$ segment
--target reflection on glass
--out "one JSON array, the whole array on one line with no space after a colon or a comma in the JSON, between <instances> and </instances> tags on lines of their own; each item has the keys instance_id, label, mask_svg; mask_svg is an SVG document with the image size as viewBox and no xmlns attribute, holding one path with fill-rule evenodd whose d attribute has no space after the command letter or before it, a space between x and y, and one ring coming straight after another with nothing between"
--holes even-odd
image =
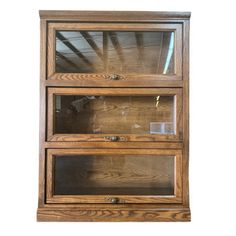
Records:
<instances>
[{"instance_id":1,"label":"reflection on glass","mask_svg":"<svg viewBox=\"0 0 236 236\"><path fill-rule=\"evenodd\" d=\"M130 155L75 155L71 156L54 156L54 195L84 195L88 194L109 195L115 194L140 195L174 195L174 184L175 162L175 156L148 156L138 155L134 156Z\"/></svg>"},{"instance_id":2,"label":"reflection on glass","mask_svg":"<svg viewBox=\"0 0 236 236\"><path fill-rule=\"evenodd\" d=\"M174 96L90 96L55 95L54 100L55 104L54 109L54 133L59 134L114 134L175 134L175 115Z\"/></svg>"},{"instance_id":3,"label":"reflection on glass","mask_svg":"<svg viewBox=\"0 0 236 236\"><path fill-rule=\"evenodd\" d=\"M174 32L145 32L139 31L133 32L111 31L56 31L56 72L65 73L113 73L130 74L134 73L141 74L174 74Z\"/></svg>"}]
</instances>

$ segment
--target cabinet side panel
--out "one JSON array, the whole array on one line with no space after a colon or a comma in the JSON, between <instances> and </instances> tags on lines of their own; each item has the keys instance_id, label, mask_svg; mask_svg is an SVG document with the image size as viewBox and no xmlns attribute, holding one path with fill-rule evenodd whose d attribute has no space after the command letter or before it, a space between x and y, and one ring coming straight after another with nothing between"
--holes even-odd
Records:
<instances>
[{"instance_id":1,"label":"cabinet side panel","mask_svg":"<svg viewBox=\"0 0 236 236\"><path fill-rule=\"evenodd\" d=\"M40 118L39 129L39 181L39 197L38 201L39 207L44 205L45 199L45 185L45 155L45 151L43 146L45 139L45 135L46 125L45 121L46 113L46 101L45 103L46 97L46 93L45 89L44 82L46 79L46 37L47 25L46 20L41 20L40 23L40 115L39 120Z\"/></svg>"},{"instance_id":2,"label":"cabinet side panel","mask_svg":"<svg viewBox=\"0 0 236 236\"><path fill-rule=\"evenodd\" d=\"M183 204L187 206L189 205L189 175L188 171L189 167L189 20L185 20L183 26L183 81L184 85L183 90Z\"/></svg>"}]
</instances>

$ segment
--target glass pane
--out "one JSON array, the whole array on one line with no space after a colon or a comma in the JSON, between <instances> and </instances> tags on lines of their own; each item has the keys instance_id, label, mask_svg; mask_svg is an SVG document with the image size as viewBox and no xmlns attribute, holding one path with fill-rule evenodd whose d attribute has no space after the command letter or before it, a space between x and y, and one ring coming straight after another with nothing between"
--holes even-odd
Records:
<instances>
[{"instance_id":1,"label":"glass pane","mask_svg":"<svg viewBox=\"0 0 236 236\"><path fill-rule=\"evenodd\" d=\"M143 32L139 31L133 32L111 31L56 31L56 72L65 73L98 73L143 74L174 74L174 32Z\"/></svg>"},{"instance_id":2,"label":"glass pane","mask_svg":"<svg viewBox=\"0 0 236 236\"><path fill-rule=\"evenodd\" d=\"M90 96L55 95L54 118L55 116L54 129L54 133L59 134L175 134L175 96Z\"/></svg>"},{"instance_id":3,"label":"glass pane","mask_svg":"<svg viewBox=\"0 0 236 236\"><path fill-rule=\"evenodd\" d=\"M174 182L175 156L148 156L138 155L134 156L130 155L115 155L111 156L99 155L77 155L73 156L54 156L54 195L84 195L88 194L107 195L117 194L124 195L174 195Z\"/></svg>"}]
</instances>

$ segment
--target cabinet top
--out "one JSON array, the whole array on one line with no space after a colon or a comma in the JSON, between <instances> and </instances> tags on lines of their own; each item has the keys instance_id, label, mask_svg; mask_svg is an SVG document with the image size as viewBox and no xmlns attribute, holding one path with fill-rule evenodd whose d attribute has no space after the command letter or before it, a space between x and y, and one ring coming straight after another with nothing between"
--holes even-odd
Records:
<instances>
[{"instance_id":1,"label":"cabinet top","mask_svg":"<svg viewBox=\"0 0 236 236\"><path fill-rule=\"evenodd\" d=\"M154 22L160 20L176 20L185 20L190 18L191 14L190 12L179 12L159 11L155 12L151 11L75 11L67 10L69 11L46 10L40 10L39 13L41 19L52 20L76 20L80 21L113 22Z\"/></svg>"}]
</instances>

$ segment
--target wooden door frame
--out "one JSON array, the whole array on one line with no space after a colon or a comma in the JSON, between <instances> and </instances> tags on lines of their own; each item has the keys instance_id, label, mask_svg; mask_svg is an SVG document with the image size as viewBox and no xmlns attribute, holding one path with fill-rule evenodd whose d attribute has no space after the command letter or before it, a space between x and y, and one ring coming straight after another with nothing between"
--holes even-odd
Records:
<instances>
[{"instance_id":1,"label":"wooden door frame","mask_svg":"<svg viewBox=\"0 0 236 236\"><path fill-rule=\"evenodd\" d=\"M70 81L76 81L78 86L94 86L94 85L102 87L107 86L105 87L133 86L142 86L146 83L146 86L153 86L159 83L165 84L172 81L180 82L182 78L182 23L173 23L163 24L163 22L159 23L86 23L74 22L66 23L50 22L48 26L47 67L47 80ZM174 63L175 73L170 75L156 74L142 74L142 75L134 73L122 75L122 79L113 81L109 79L109 74L103 73L57 73L55 70L55 50L56 52L55 46L56 38L55 40L56 30L67 31L73 30L108 31L148 31L159 31L164 32L169 31L174 32L175 36Z\"/></svg>"},{"instance_id":2,"label":"wooden door frame","mask_svg":"<svg viewBox=\"0 0 236 236\"><path fill-rule=\"evenodd\" d=\"M73 141L73 142L77 141L102 142L107 141L103 138L106 136L119 136L122 142L129 142L136 141L134 142L149 141L182 141L182 129L183 125L182 116L182 89L178 88L167 89L165 88L137 88L124 88L120 89L116 88L54 88L50 87L52 88L48 88L48 113L47 136L47 140L56 142L61 141ZM133 96L137 95L144 96L158 95L163 96L174 95L175 115L175 134L166 134L161 135L155 134L141 134L143 135L135 134L54 134L54 128L55 118L53 113L54 109L54 95L104 95L119 96L126 95Z\"/></svg>"},{"instance_id":3,"label":"wooden door frame","mask_svg":"<svg viewBox=\"0 0 236 236\"><path fill-rule=\"evenodd\" d=\"M150 150L140 149L139 150L133 149L71 149L47 149L46 186L46 203L83 203L109 203L108 199L114 197L119 197L122 203L182 203L182 150L166 150L162 149L156 150L148 149ZM53 195L54 172L53 174L54 166L54 156L59 156L64 155L68 156L75 155L147 155L160 156L175 156L175 180L174 195L135 195L71 195Z\"/></svg>"}]
</instances>

